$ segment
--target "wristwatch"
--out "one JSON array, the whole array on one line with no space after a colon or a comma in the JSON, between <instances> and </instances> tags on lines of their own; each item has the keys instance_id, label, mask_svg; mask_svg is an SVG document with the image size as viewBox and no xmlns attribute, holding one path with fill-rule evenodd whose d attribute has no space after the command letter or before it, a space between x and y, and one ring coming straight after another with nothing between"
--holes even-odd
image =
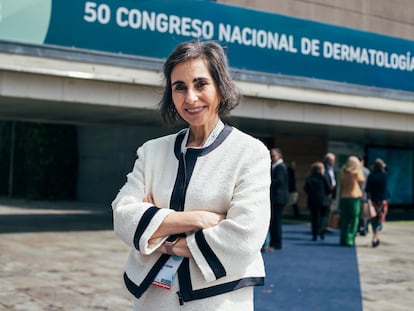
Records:
<instances>
[{"instance_id":1,"label":"wristwatch","mask_svg":"<svg viewBox=\"0 0 414 311\"><path fill-rule=\"evenodd\" d=\"M175 240L171 241L165 241L163 245L165 246L166 252L166 253L170 255L174 255L173 250L173 246L177 243L180 238L181 237L177 237Z\"/></svg>"}]
</instances>

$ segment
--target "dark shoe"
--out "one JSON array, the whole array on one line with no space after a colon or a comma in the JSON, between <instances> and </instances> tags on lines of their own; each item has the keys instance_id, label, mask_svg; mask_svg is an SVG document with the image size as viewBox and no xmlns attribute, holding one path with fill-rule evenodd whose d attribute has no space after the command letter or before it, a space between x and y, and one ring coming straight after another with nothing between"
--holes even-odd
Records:
<instances>
[{"instance_id":1,"label":"dark shoe","mask_svg":"<svg viewBox=\"0 0 414 311\"><path fill-rule=\"evenodd\" d=\"M312 241L316 241L317 239L316 235L315 237L314 235L312 238Z\"/></svg>"},{"instance_id":2,"label":"dark shoe","mask_svg":"<svg viewBox=\"0 0 414 311\"><path fill-rule=\"evenodd\" d=\"M320 234L320 239L323 240L324 240L324 234L322 234L324 233Z\"/></svg>"},{"instance_id":3,"label":"dark shoe","mask_svg":"<svg viewBox=\"0 0 414 311\"><path fill-rule=\"evenodd\" d=\"M379 246L380 242L380 240L376 240L378 241L372 241L372 247L374 247L374 248Z\"/></svg>"}]
</instances>

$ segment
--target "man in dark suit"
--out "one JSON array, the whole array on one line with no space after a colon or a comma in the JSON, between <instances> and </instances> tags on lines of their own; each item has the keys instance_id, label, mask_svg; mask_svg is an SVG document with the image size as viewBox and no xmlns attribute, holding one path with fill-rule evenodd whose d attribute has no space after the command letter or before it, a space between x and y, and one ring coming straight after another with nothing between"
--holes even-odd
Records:
<instances>
[{"instance_id":1,"label":"man in dark suit","mask_svg":"<svg viewBox=\"0 0 414 311\"><path fill-rule=\"evenodd\" d=\"M283 207L287 204L289 192L288 189L288 174L286 166L283 161L282 151L278 148L273 148L271 151L272 166L271 173L271 189L270 193L271 203L271 208L270 241L270 250L275 249L282 249L282 223Z\"/></svg>"},{"instance_id":2,"label":"man in dark suit","mask_svg":"<svg viewBox=\"0 0 414 311\"><path fill-rule=\"evenodd\" d=\"M336 179L337 181L335 170L335 164L336 158L334 154L332 153L327 153L324 158L325 176L328 181L329 187L330 185L331 193L329 199L328 219L327 228L329 231L329 227L336 227L336 223L334 213L333 201L336 197L336 188L337 190Z\"/></svg>"}]
</instances>

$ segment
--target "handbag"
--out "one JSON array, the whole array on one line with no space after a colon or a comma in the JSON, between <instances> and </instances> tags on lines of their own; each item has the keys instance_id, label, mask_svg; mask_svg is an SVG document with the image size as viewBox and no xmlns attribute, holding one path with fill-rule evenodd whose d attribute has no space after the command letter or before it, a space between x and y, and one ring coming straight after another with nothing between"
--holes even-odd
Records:
<instances>
[{"instance_id":1,"label":"handbag","mask_svg":"<svg viewBox=\"0 0 414 311\"><path fill-rule=\"evenodd\" d=\"M373 218L377 216L377 211L371 200L368 200L368 207L367 214L367 218Z\"/></svg>"}]
</instances>

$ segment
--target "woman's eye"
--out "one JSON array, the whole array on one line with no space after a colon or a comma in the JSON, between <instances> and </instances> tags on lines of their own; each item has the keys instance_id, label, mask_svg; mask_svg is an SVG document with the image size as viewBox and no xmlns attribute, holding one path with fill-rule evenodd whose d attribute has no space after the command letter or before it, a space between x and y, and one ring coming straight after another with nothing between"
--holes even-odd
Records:
<instances>
[{"instance_id":1,"label":"woman's eye","mask_svg":"<svg viewBox=\"0 0 414 311\"><path fill-rule=\"evenodd\" d=\"M185 90L185 86L182 84L176 84L174 87L174 91L181 91Z\"/></svg>"},{"instance_id":2,"label":"woman's eye","mask_svg":"<svg viewBox=\"0 0 414 311\"><path fill-rule=\"evenodd\" d=\"M196 86L197 88L201 88L208 84L206 81L200 80L201 81L197 81Z\"/></svg>"}]
</instances>

